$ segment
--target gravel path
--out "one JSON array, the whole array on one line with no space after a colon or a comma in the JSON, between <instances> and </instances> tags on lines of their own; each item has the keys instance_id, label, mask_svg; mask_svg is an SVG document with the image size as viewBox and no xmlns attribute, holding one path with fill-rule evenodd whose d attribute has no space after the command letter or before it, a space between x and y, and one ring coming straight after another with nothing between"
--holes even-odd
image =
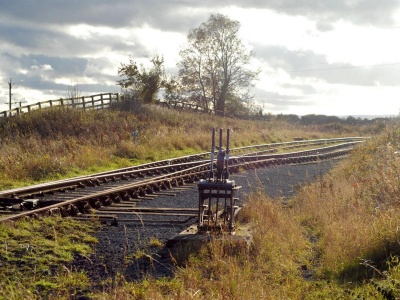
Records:
<instances>
[{"instance_id":1,"label":"gravel path","mask_svg":"<svg viewBox=\"0 0 400 300\"><path fill-rule=\"evenodd\" d=\"M171 237L188 227L189 223L174 225L151 225L128 222L122 222L117 226L106 225L97 235L99 241L94 255L90 259L81 259L75 263L85 269L90 275L93 281L97 282L113 276L117 273L123 273L128 280L138 280L148 275L157 277L170 276L174 273L167 250L156 247L149 247L149 238L156 238L164 243ZM237 174L231 175L231 179L235 180L237 185L242 186L239 193L240 200L257 188L263 188L268 196L284 199L294 194L298 186L317 179L322 176L338 163L338 159L319 163L296 165L287 165L247 171ZM158 207L191 207L196 208L198 204L197 186L193 186L190 190L177 192L177 197L159 196L152 200L144 200L137 206ZM127 216L119 216L123 218Z\"/></svg>"}]
</instances>

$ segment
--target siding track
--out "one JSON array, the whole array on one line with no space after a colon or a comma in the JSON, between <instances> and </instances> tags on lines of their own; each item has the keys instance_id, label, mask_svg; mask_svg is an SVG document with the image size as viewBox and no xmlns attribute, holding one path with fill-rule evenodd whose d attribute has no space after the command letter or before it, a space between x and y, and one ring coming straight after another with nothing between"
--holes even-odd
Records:
<instances>
[{"instance_id":1,"label":"siding track","mask_svg":"<svg viewBox=\"0 0 400 300\"><path fill-rule=\"evenodd\" d=\"M182 189L191 188L202 178L206 177L210 170L209 153L201 153L116 170L83 176L4 191L0 191L0 222L8 222L22 218L43 215L59 215L73 217L79 219L98 218L115 223L122 221L128 222L171 223L185 222L196 217L196 211L192 208L166 208L160 207L151 209L140 207L140 202L152 199L158 195L173 196ZM347 138L311 140L266 144L230 149L229 169L231 173L236 173L242 170L257 168L264 168L275 165L308 163L345 156L356 146L366 140L362 137L351 137ZM308 148L305 150L292 151L293 149ZM119 218L122 214L130 217Z\"/></svg>"}]
</instances>

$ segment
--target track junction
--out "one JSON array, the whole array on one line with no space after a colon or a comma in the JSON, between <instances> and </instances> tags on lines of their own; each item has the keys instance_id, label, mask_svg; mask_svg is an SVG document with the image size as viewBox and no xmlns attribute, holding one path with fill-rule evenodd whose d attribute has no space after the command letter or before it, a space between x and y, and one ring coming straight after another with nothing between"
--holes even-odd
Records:
<instances>
[{"instance_id":1,"label":"track junction","mask_svg":"<svg viewBox=\"0 0 400 300\"><path fill-rule=\"evenodd\" d=\"M210 152L169 159L121 169L19 188L10 190L0 191L0 222L9 222L22 218L37 217L41 215L60 215L85 220L95 218L115 224L119 222L163 223L181 223L198 218L198 208L188 208L144 207L139 204L147 199L153 199L159 195L174 196L181 190L192 188L202 179L207 177L216 162L213 158L217 152L211 152L212 161L210 165ZM365 141L365 137L349 137L343 138L305 140L257 145L230 149L229 166L229 172L233 173L255 168L264 168L276 165L311 163L346 156L356 146Z\"/></svg>"}]
</instances>

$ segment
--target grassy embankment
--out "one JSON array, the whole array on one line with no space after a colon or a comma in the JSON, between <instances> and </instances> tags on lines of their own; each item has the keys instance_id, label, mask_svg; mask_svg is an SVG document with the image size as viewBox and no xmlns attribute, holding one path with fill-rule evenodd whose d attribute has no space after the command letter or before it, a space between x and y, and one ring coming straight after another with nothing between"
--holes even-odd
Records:
<instances>
[{"instance_id":1,"label":"grassy embankment","mask_svg":"<svg viewBox=\"0 0 400 300\"><path fill-rule=\"evenodd\" d=\"M314 126L298 127L280 121L260 122L243 121L191 113L173 111L155 107L144 108L135 114L118 111L107 111L87 112L57 109L38 111L24 115L9 122L0 119L0 190L42 181L126 166L183 155L209 151L212 127L232 128L231 148L254 144L293 140L293 137L303 137L309 139L331 137L343 135L364 135L368 133L364 127L355 132L354 128L341 126ZM131 133L133 129L139 129L139 134L135 146Z\"/></svg>"},{"instance_id":2,"label":"grassy embankment","mask_svg":"<svg viewBox=\"0 0 400 300\"><path fill-rule=\"evenodd\" d=\"M122 278L91 293L98 299L277 299L365 298L388 299L399 296L400 272L398 265L399 191L399 164L394 153L398 148L400 133L398 128L388 128L383 134L372 139L339 168L316 183L308 185L285 206L256 192L247 200L249 209L242 217L254 223L254 241L250 249L230 249L226 246L214 243L203 248L198 254L191 256L184 268L177 267L175 279L149 280L138 283L127 282ZM187 153L208 150L210 130L213 126L233 129L232 139L234 146L289 140L296 136L315 138L344 135L365 135L367 131L351 132L342 127L340 132L327 132L325 127L296 128L287 124L270 122L266 123L234 120L165 111L148 111L138 116L115 112L99 112L88 114L79 112L43 111L7 124L3 127L0 160L2 188L14 186L16 182L32 182L126 165ZM95 242L90 236L91 228L84 227L76 234L76 223L55 219L31 223L21 222L12 226L2 225L0 238L1 286L0 299L43 298L66 299L69 295L89 291L91 283L85 274L74 269L71 263L75 256L87 257L90 253L90 244ZM140 138L134 146L129 132L134 128L140 128Z\"/></svg>"}]
</instances>

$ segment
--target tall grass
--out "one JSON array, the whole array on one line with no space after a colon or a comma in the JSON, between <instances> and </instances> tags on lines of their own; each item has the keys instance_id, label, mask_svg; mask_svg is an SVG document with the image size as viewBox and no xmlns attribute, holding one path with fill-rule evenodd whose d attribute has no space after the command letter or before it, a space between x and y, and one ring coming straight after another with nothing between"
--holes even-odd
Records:
<instances>
[{"instance_id":1,"label":"tall grass","mask_svg":"<svg viewBox=\"0 0 400 300\"><path fill-rule=\"evenodd\" d=\"M45 180L71 176L78 173L90 173L96 170L109 169L187 154L209 151L210 145L210 132L213 127L232 128L232 148L247 145L291 140L295 137L314 138L329 137L349 134L345 130L329 129L325 126L312 126L297 128L293 125L278 120L266 121L247 121L173 110L152 106L141 108L138 114L116 110L109 110L85 112L71 109L52 108L34 112L10 119L4 119L0 124L0 189L4 189ZM140 130L136 144L133 144L132 129ZM365 134L364 128L353 128L352 135Z\"/></svg>"},{"instance_id":2,"label":"tall grass","mask_svg":"<svg viewBox=\"0 0 400 300\"><path fill-rule=\"evenodd\" d=\"M240 221L253 223L253 241L250 248L239 248L225 241L215 241L206 245L197 253L190 256L184 268L178 267L174 279L146 280L141 283L126 282L122 277L119 286L98 295L101 299L202 299L398 299L400 295L400 236L399 174L400 162L396 152L399 146L400 129L393 126L358 149L336 169L316 182L307 184L288 202L282 203L275 199L271 199L256 191L246 199L246 207Z\"/></svg>"},{"instance_id":3,"label":"tall grass","mask_svg":"<svg viewBox=\"0 0 400 300\"><path fill-rule=\"evenodd\" d=\"M350 158L350 162L316 184L303 189L293 202L294 208L301 219L302 223L307 225L310 229L319 232L318 241L318 246L321 255L319 272L326 277L342 275L343 280L357 280L368 277L371 269L360 263L364 260L371 260L380 268L391 254L398 254L400 250L399 239L399 231L400 221L398 220L400 199L399 181L400 177L399 162L395 154L395 149L392 145L398 143L398 128L386 132L379 138L373 139L353 154Z\"/></svg>"},{"instance_id":4,"label":"tall grass","mask_svg":"<svg viewBox=\"0 0 400 300\"><path fill-rule=\"evenodd\" d=\"M140 282L129 282L122 276L117 276L100 290L91 290L96 299L355 299L393 299L400 297L399 239L400 215L399 199L400 163L397 153L400 147L400 129L394 125L364 144L336 169L316 182L307 184L290 201L282 203L277 199L268 198L257 190L245 200L246 206L240 221L252 223L254 240L249 248L225 241L213 241L191 255L184 265L176 265L175 278L156 279L148 278ZM211 127L231 127L233 147L245 145L291 140L295 137L314 138L349 135L348 130L330 131L325 126L296 128L289 124L276 121L267 122L241 121L166 110L159 108L147 108L137 115L116 111L86 113L67 111L70 116L64 117L57 110L52 121L66 123L65 127L59 125L36 129L37 123L29 118L42 118L41 113L13 120L1 126L0 165L1 182L12 185L14 180L25 181L45 180L53 176L66 176L75 170L79 172L142 162L190 152L208 151ZM58 299L76 285L83 290L90 284L86 276L77 274L68 279L67 273L59 272L67 286L52 276L35 273L35 286L26 281L15 283L18 276L23 277L18 250L19 244L31 239L33 232L23 227L18 229L11 236L7 228L2 228L0 235L0 259L6 258L10 270L2 284L3 294L19 295L24 291L34 291L33 300L38 294ZM51 230L51 225L43 234L48 240L33 245L43 253L56 254L57 261L67 264L75 250L59 233L61 229ZM130 133L135 128L139 130L138 142L134 145ZM376 129L372 127L350 134L363 135ZM68 252L61 251L57 246L68 247ZM82 254L90 250L81 248Z\"/></svg>"}]
</instances>

